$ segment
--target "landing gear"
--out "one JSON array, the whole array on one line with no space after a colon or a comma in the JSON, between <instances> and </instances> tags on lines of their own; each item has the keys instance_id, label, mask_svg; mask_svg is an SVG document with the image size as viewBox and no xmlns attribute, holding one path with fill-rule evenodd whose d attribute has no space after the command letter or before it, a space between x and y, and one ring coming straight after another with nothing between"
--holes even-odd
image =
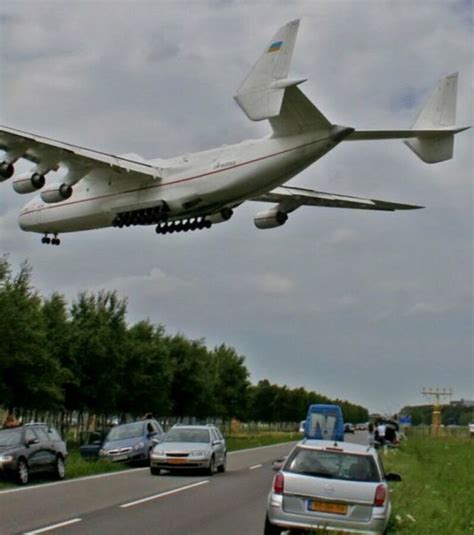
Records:
<instances>
[{"instance_id":1,"label":"landing gear","mask_svg":"<svg viewBox=\"0 0 474 535\"><path fill-rule=\"evenodd\" d=\"M206 229L210 229L212 225L211 221L207 220L203 217L195 217L197 218L192 218L180 220L168 221L158 224L155 230L157 234L165 234L177 232L183 232Z\"/></svg>"},{"instance_id":2,"label":"landing gear","mask_svg":"<svg viewBox=\"0 0 474 535\"><path fill-rule=\"evenodd\" d=\"M41 239L41 243L46 244L50 244L58 246L61 242L59 238L58 238L56 233L53 238L49 238L48 234L46 232L42 239Z\"/></svg>"}]
</instances>

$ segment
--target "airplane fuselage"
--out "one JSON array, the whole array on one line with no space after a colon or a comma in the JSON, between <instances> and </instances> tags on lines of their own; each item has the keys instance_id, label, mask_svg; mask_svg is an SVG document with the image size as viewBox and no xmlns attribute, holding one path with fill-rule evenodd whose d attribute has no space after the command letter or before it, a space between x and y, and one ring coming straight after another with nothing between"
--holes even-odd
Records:
<instances>
[{"instance_id":1,"label":"airplane fuselage","mask_svg":"<svg viewBox=\"0 0 474 535\"><path fill-rule=\"evenodd\" d=\"M285 183L337 145L327 131L314 131L306 134L284 137L270 137L257 140L249 140L236 144L165 160L150 160L149 164L159 163L163 177L155 180L148 177L143 178L131 172L102 169L91 172L75 186L73 195L67 200L52 204L44 203L39 195L24 207L19 216L20 227L26 231L45 233L65 233L111 226L118 213L151 208L166 202L168 219L172 220L201 215L210 215L226 207L236 206L242 202Z\"/></svg>"}]
</instances>

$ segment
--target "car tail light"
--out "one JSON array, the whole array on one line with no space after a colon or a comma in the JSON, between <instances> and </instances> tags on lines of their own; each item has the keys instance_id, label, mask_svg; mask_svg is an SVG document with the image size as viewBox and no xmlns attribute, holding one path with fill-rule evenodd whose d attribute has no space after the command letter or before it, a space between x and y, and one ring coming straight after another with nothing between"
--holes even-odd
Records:
<instances>
[{"instance_id":1,"label":"car tail light","mask_svg":"<svg viewBox=\"0 0 474 535\"><path fill-rule=\"evenodd\" d=\"M275 494L283 494L284 488L284 475L281 473L277 473L274 479L273 490Z\"/></svg>"},{"instance_id":2,"label":"car tail light","mask_svg":"<svg viewBox=\"0 0 474 535\"><path fill-rule=\"evenodd\" d=\"M374 499L374 506L377 507L381 507L384 505L387 495L387 490L385 486L386 485L381 484L377 486Z\"/></svg>"}]
</instances>

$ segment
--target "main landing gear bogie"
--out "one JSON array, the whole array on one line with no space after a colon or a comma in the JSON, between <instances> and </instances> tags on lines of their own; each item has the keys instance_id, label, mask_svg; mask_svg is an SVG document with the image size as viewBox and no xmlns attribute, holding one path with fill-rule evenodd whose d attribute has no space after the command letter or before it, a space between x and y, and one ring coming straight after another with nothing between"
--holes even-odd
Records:
<instances>
[{"instance_id":1,"label":"main landing gear bogie","mask_svg":"<svg viewBox=\"0 0 474 535\"><path fill-rule=\"evenodd\" d=\"M57 234L55 234L53 238L50 238L47 233L42 237L41 242L41 243L45 244L49 244L59 246L61 242L60 240L57 236Z\"/></svg>"},{"instance_id":2,"label":"main landing gear bogie","mask_svg":"<svg viewBox=\"0 0 474 535\"><path fill-rule=\"evenodd\" d=\"M202 217L201 217L186 219L169 221L163 222L158 224L155 230L157 234L165 234L177 232L183 232L199 230L206 229L210 229L212 225L211 222Z\"/></svg>"}]
</instances>

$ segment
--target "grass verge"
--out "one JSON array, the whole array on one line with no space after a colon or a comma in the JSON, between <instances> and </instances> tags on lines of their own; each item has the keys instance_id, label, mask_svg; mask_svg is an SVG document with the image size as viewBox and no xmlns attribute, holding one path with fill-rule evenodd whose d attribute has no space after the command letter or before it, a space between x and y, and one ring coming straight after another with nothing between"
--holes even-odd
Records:
<instances>
[{"instance_id":1,"label":"grass verge","mask_svg":"<svg viewBox=\"0 0 474 535\"><path fill-rule=\"evenodd\" d=\"M403 442L399 450L390 450L383 458L386 471L399 473L403 478L402 482L391 484L392 513L389 526L389 533L417 535L447 534L452 535L474 535L474 501L473 497L474 481L474 440L467 438L444 437L440 438L414 436Z\"/></svg>"}]
</instances>

